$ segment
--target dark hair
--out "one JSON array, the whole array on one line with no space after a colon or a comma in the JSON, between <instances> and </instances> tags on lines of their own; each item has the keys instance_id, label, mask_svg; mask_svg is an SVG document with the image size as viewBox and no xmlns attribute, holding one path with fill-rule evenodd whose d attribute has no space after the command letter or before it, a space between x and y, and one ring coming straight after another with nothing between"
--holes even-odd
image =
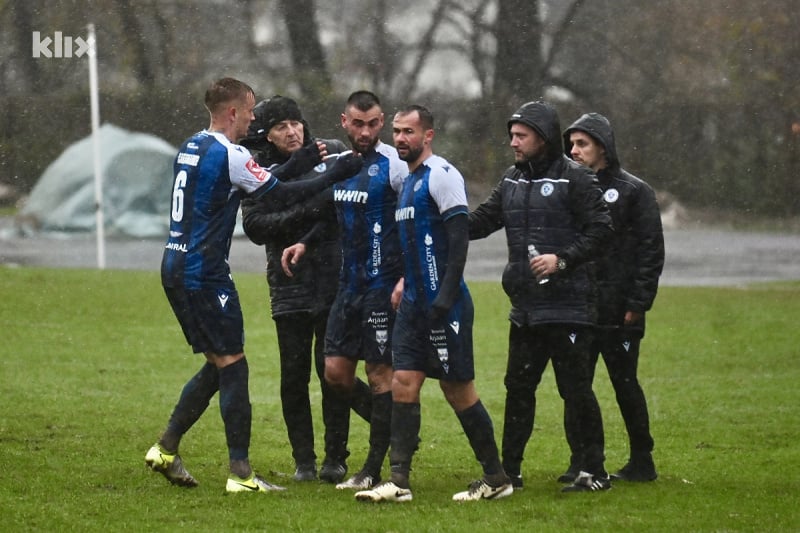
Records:
<instances>
[{"instance_id":1,"label":"dark hair","mask_svg":"<svg viewBox=\"0 0 800 533\"><path fill-rule=\"evenodd\" d=\"M434 129L434 118L432 114L425 106L416 104L411 104L401 108L397 112L398 115L405 115L417 112L419 116L419 120L423 130L430 130Z\"/></svg>"},{"instance_id":2,"label":"dark hair","mask_svg":"<svg viewBox=\"0 0 800 533\"><path fill-rule=\"evenodd\" d=\"M225 77L212 82L207 89L205 94L204 103L209 112L213 114L218 111L223 104L246 98L247 94L254 94L253 89L245 83L233 78Z\"/></svg>"},{"instance_id":3,"label":"dark hair","mask_svg":"<svg viewBox=\"0 0 800 533\"><path fill-rule=\"evenodd\" d=\"M352 93L348 98L345 108L354 107L361 111L367 111L376 106L380 106L380 100L374 93L364 90L360 90Z\"/></svg>"}]
</instances>

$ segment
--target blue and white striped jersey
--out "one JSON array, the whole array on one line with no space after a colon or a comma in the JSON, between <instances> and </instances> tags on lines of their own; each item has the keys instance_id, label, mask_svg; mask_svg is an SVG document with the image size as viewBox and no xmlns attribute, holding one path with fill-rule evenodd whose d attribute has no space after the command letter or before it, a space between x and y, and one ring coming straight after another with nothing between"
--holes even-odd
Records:
<instances>
[{"instance_id":1,"label":"blue and white striped jersey","mask_svg":"<svg viewBox=\"0 0 800 533\"><path fill-rule=\"evenodd\" d=\"M408 173L407 164L399 158L394 147L378 142L374 150L364 156L364 163L360 173L334 185L333 190L337 215L341 230L343 261L340 277L340 287L356 292L378 287L393 286L402 275L402 264L394 214L398 194Z\"/></svg>"},{"instance_id":2,"label":"blue and white striped jersey","mask_svg":"<svg viewBox=\"0 0 800 533\"><path fill-rule=\"evenodd\" d=\"M432 154L412 173L407 177L398 201L396 216L405 265L404 299L429 307L438 294L447 263L449 246L444 222L453 215L469 213L464 179L458 170L442 157ZM463 277L460 284L462 291L468 291Z\"/></svg>"},{"instance_id":3,"label":"blue and white striped jersey","mask_svg":"<svg viewBox=\"0 0 800 533\"><path fill-rule=\"evenodd\" d=\"M169 234L161 264L162 284L166 287L193 289L232 286L232 280L228 260L232 236L242 195L254 193L258 197L271 189L278 182L275 177L255 163L247 149L231 142L221 133L203 130L185 141L175 159Z\"/></svg>"}]
</instances>

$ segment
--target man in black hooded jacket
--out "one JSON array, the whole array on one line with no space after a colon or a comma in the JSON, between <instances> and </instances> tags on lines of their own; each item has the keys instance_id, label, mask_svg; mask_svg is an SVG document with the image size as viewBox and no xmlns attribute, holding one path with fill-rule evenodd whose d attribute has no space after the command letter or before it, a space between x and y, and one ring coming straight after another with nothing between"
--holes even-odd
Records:
<instances>
[{"instance_id":1,"label":"man in black hooded jacket","mask_svg":"<svg viewBox=\"0 0 800 533\"><path fill-rule=\"evenodd\" d=\"M507 121L510 144L515 156L515 164L508 168L490 195L470 216L470 239L482 238L501 228L506 228L508 262L503 273L502 284L511 301L508 365L505 377L506 399L502 447L503 467L516 487L522 487L521 465L524 450L533 430L536 403L535 392L548 361L552 361L559 393L569 410L567 432L576 436L582 470L564 492L606 490L612 485L604 466L604 435L600 409L592 388L592 369L590 353L596 316L593 273L590 262L598 255L612 231L611 220L594 173L564 156L559 118L553 106L544 101L525 103Z\"/></svg>"},{"instance_id":2,"label":"man in black hooded jacket","mask_svg":"<svg viewBox=\"0 0 800 533\"><path fill-rule=\"evenodd\" d=\"M307 481L317 479L316 459L309 391L313 343L313 362L322 388L322 409L325 428L325 458L318 476L324 481L334 483L340 480L339 471L349 453L346 448L349 429L349 410L351 405L359 415L368 420L371 412L371 393L367 384L358 379L350 403L345 403L341 396L333 393L324 380L323 342L329 310L335 296L341 262L338 226L330 188L306 202L282 210L266 209L258 202L246 200L242 203L244 231L254 243L265 245L271 310L277 333L280 357L282 410L296 466L294 480ZM293 99L277 95L259 103L253 110L255 117L249 128L247 137L239 142L252 152L257 163L268 169L285 162L293 152L313 141L299 107ZM286 276L281 267L281 256L285 247L302 241L309 247L303 263L298 265L293 277ZM345 144L337 140L323 140L329 155L346 151ZM310 179L326 169L324 162L310 172L289 179Z\"/></svg>"},{"instance_id":3,"label":"man in black hooded jacket","mask_svg":"<svg viewBox=\"0 0 800 533\"><path fill-rule=\"evenodd\" d=\"M645 331L645 313L651 308L657 293L659 278L663 268L665 252L660 212L653 189L646 183L622 168L617 155L613 130L607 118L597 113L588 113L580 117L564 132L565 152L576 161L591 168L596 173L613 221L614 235L604 254L596 260L598 295L598 329L592 351L593 362L602 354L629 437L630 454L628 463L611 477L631 481L652 481L658 477L652 457L654 443L649 428L649 417L646 399L637 377L640 343ZM567 439L572 444L576 439L568 433ZM571 465L567 472L576 471L576 465Z\"/></svg>"}]
</instances>

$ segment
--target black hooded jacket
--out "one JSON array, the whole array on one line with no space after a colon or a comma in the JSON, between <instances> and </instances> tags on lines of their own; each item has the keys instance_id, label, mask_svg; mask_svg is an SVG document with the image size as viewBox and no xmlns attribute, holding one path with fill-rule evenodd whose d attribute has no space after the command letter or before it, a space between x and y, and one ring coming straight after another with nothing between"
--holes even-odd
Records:
<instances>
[{"instance_id":1,"label":"black hooded jacket","mask_svg":"<svg viewBox=\"0 0 800 533\"><path fill-rule=\"evenodd\" d=\"M564 156L559 119L554 108L545 102L529 102L513 114L508 125L518 122L533 128L546 143L545 153L537 159L517 164L507 169L490 195L470 216L470 239L483 238L501 228L505 228L508 248L508 262L503 273L502 284L512 303L510 318L515 325L526 326L553 323L592 325L596 319L594 278L591 260L598 255L612 231L610 216L595 176L591 171ZM554 253L566 261L567 268L552 275L547 284L538 284L530 269L526 248L533 243L541 254Z\"/></svg>"},{"instance_id":2,"label":"black hooded jacket","mask_svg":"<svg viewBox=\"0 0 800 533\"><path fill-rule=\"evenodd\" d=\"M341 251L339 241L339 229L330 188L309 200L280 211L275 211L254 200L246 199L242 201L243 225L246 234L254 243L265 245L267 262L266 274L270 292L271 313L274 318L287 313L306 312L316 313L328 311L335 297L341 265ZM266 168L284 163L288 158L262 135L260 140L249 139L241 143L250 150L258 164ZM297 266L293 277L286 276L281 267L281 258L284 248L301 241L307 245L307 251ZM339 153L347 149L345 144L337 140L322 140L327 146L328 153ZM295 179L308 179L316 177L323 169L324 163L308 173ZM313 142L304 120L304 143Z\"/></svg>"},{"instance_id":3,"label":"black hooded jacket","mask_svg":"<svg viewBox=\"0 0 800 533\"><path fill-rule=\"evenodd\" d=\"M581 131L590 136L605 149L607 166L598 172L598 179L613 220L614 234L603 254L596 261L596 270L598 290L598 323L606 327L622 327L625 313L629 310L643 314L650 309L656 296L660 276L663 268L665 255L663 232L659 209L653 189L645 182L621 168L616 149L612 126L606 118L596 112L580 116L564 133L565 150L568 155L571 151L570 132ZM645 325L643 321L631 327L643 335Z\"/></svg>"}]
</instances>

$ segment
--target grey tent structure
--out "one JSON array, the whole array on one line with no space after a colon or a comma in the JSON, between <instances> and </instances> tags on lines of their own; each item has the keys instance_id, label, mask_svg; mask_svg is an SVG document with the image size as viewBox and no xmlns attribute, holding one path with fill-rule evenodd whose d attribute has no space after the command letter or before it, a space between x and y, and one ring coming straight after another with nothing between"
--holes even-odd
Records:
<instances>
[{"instance_id":1,"label":"grey tent structure","mask_svg":"<svg viewBox=\"0 0 800 533\"><path fill-rule=\"evenodd\" d=\"M149 134L131 132L110 124L104 124L99 130L100 162L103 174L103 211L106 234L110 236L153 237L163 238L167 234L172 182L172 166L177 149L162 139ZM26 228L44 232L73 233L94 232L96 223L95 211L93 142L91 135L71 145L47 167L34 187L18 218Z\"/></svg>"}]
</instances>

